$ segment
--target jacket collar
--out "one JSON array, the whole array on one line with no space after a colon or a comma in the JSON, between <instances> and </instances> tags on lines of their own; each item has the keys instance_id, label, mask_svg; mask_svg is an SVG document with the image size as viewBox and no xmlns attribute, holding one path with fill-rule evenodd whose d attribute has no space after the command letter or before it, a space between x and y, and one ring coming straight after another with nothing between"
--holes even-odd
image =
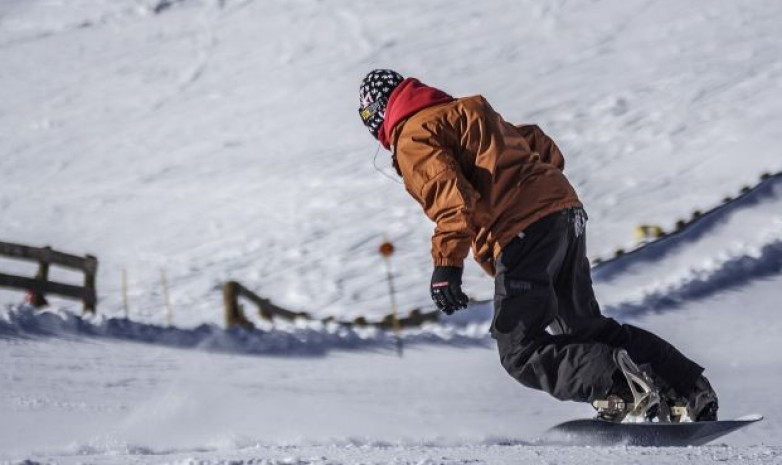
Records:
<instances>
[{"instance_id":1,"label":"jacket collar","mask_svg":"<svg viewBox=\"0 0 782 465\"><path fill-rule=\"evenodd\" d=\"M398 85L390 96L386 108L384 121L379 130L378 139L388 151L391 147L391 136L396 125L421 110L438 104L451 102L455 98L440 90L426 85L414 78L408 78Z\"/></svg>"}]
</instances>

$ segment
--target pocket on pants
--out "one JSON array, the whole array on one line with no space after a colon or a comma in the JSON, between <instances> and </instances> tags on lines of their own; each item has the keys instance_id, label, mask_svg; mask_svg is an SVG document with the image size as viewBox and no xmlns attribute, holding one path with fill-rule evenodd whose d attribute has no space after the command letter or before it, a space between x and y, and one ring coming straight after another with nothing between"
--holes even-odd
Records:
<instances>
[{"instance_id":1,"label":"pocket on pants","mask_svg":"<svg viewBox=\"0 0 782 465\"><path fill-rule=\"evenodd\" d=\"M492 323L492 333L497 335L502 334L517 333L521 338L543 331L548 324L556 317L556 297L552 288L548 286L538 287L531 282L520 279L501 276L495 282L494 316Z\"/></svg>"}]
</instances>

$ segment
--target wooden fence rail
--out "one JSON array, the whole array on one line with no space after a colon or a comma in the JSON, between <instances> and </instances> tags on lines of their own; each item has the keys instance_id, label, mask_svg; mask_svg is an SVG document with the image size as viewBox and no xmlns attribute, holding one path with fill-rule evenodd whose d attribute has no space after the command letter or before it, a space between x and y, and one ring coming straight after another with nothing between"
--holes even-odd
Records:
<instances>
[{"instance_id":1,"label":"wooden fence rail","mask_svg":"<svg viewBox=\"0 0 782 465\"><path fill-rule=\"evenodd\" d=\"M225 309L225 320L227 328L239 327L252 330L255 326L246 317L239 302L240 297L246 298L257 306L261 318L271 321L277 318L289 321L297 319L302 319L327 323L332 322L347 326L368 327L372 326L384 329L392 329L394 324L392 314L379 321L367 321L363 316L351 321L338 321L332 318L316 319L307 313L290 311L273 304L270 300L262 298L235 281L228 281L223 286L223 294ZM422 313L418 310L413 310L408 317L399 319L399 325L403 328L418 327L427 322L437 322L439 317L439 312Z\"/></svg>"},{"instance_id":2,"label":"wooden fence rail","mask_svg":"<svg viewBox=\"0 0 782 465\"><path fill-rule=\"evenodd\" d=\"M30 304L40 307L47 304L45 294L53 294L81 300L84 305L84 311L95 314L97 299L95 280L98 264L97 258L90 255L82 257L56 251L49 247L38 248L4 242L0 242L0 256L27 261L33 261L38 263L38 271L35 277L23 277L0 273L0 287L10 288L28 291L30 295ZM85 276L83 286L79 286L49 281L49 269L51 265L55 265L83 272Z\"/></svg>"}]
</instances>

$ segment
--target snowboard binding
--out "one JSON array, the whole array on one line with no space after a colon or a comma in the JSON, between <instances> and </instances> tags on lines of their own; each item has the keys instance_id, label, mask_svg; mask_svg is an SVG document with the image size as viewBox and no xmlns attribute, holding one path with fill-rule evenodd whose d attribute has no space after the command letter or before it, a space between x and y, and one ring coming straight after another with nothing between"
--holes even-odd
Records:
<instances>
[{"instance_id":1,"label":"snowboard binding","mask_svg":"<svg viewBox=\"0 0 782 465\"><path fill-rule=\"evenodd\" d=\"M655 377L650 367L639 368L632 360L624 349L617 349L614 354L615 363L627 383L603 399L593 401L592 405L597 411L597 419L618 423L635 423L644 422L677 423L709 421L716 421L718 405L717 398L707 379L701 375L690 394L682 396L660 379Z\"/></svg>"},{"instance_id":2,"label":"snowboard binding","mask_svg":"<svg viewBox=\"0 0 782 465\"><path fill-rule=\"evenodd\" d=\"M604 399L592 401L592 405L597 411L598 419L614 422L628 422L659 421L670 421L671 413L667 402L661 402L660 390L652 378L635 364L624 349L617 349L614 353L614 361L628 384L617 393L611 393Z\"/></svg>"}]
</instances>

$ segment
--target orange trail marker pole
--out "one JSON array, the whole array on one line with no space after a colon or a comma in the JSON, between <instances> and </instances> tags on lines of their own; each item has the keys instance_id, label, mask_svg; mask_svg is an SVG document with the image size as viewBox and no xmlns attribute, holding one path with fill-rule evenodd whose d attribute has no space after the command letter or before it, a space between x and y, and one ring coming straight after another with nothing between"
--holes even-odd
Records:
<instances>
[{"instance_id":1,"label":"orange trail marker pole","mask_svg":"<svg viewBox=\"0 0 782 465\"><path fill-rule=\"evenodd\" d=\"M401 325L399 321L396 300L391 263L390 258L394 251L394 247L393 244L386 240L381 245L378 252L383 256L386 266L387 278L391 302L392 318L392 323L396 341L397 353L401 358L403 355L403 344L401 334Z\"/></svg>"}]
</instances>

